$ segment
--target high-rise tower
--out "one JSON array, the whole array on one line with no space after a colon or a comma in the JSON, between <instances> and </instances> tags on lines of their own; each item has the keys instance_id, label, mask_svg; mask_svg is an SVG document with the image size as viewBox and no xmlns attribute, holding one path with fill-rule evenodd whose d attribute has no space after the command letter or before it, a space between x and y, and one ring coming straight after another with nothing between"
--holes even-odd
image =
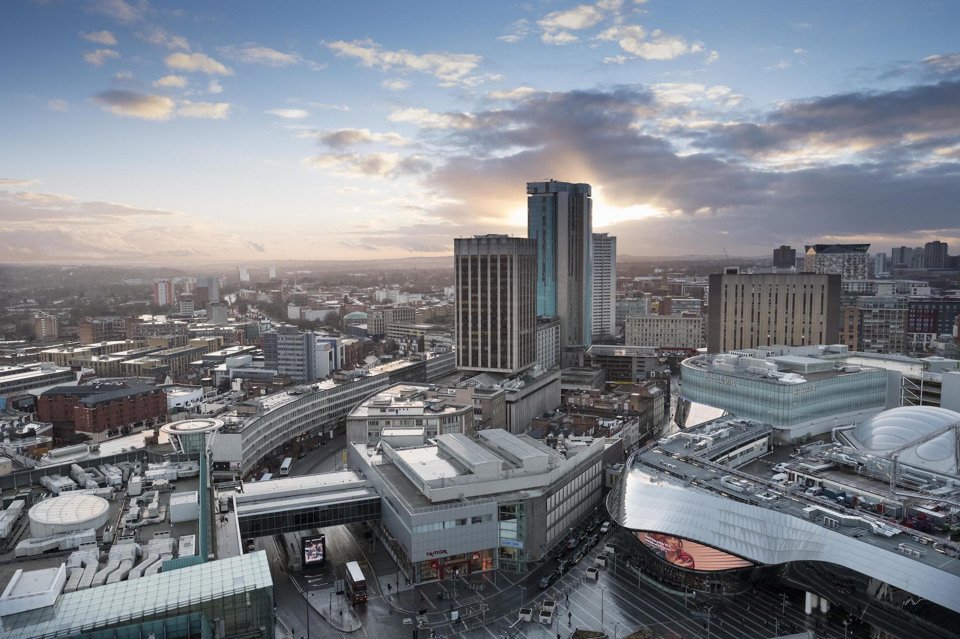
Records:
<instances>
[{"instance_id":1,"label":"high-rise tower","mask_svg":"<svg viewBox=\"0 0 960 639\"><path fill-rule=\"evenodd\" d=\"M536 300L537 246L533 240L502 235L479 235L472 238L455 238L455 319L458 368L472 370L514 374L532 366L536 360Z\"/></svg>"},{"instance_id":2,"label":"high-rise tower","mask_svg":"<svg viewBox=\"0 0 960 639\"><path fill-rule=\"evenodd\" d=\"M617 278L616 259L617 252L616 243L616 238L605 233L593 234L593 259L592 292L593 296L592 309L592 333L595 340L614 336L616 332L615 316L616 312L616 282Z\"/></svg>"},{"instance_id":3,"label":"high-rise tower","mask_svg":"<svg viewBox=\"0 0 960 639\"><path fill-rule=\"evenodd\" d=\"M528 237L537 243L537 316L559 316L561 349L565 366L592 343L593 326L592 315L593 298L592 289L592 202L590 185L581 183L575 184L550 180L546 182L532 182L527 184L528 204Z\"/></svg>"}]
</instances>

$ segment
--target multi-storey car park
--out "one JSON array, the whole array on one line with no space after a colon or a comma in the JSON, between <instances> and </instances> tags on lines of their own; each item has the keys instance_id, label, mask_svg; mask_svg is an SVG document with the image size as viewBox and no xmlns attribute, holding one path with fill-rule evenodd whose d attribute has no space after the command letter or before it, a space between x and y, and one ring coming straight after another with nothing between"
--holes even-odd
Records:
<instances>
[{"instance_id":1,"label":"multi-storey car park","mask_svg":"<svg viewBox=\"0 0 960 639\"><path fill-rule=\"evenodd\" d=\"M629 457L621 482L607 495L607 508L618 525L616 563L640 570L638 578L660 581L666 588L709 596L730 596L750 590L755 583L766 582L805 592L805 613L820 616L836 607L874 627L874 636L955 637L960 623L960 546L956 541L960 496L958 461L960 413L933 407L903 407L884 411L858 423L840 424L828 437L796 448L789 446L771 449L771 425L728 416L664 438Z\"/></svg>"}]
</instances>

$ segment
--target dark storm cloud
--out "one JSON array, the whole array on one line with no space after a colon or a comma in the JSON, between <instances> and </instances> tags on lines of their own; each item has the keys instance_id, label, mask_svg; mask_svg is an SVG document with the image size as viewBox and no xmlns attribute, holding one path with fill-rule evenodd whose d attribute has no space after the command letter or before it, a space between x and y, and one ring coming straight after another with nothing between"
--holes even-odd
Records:
<instances>
[{"instance_id":1,"label":"dark storm cloud","mask_svg":"<svg viewBox=\"0 0 960 639\"><path fill-rule=\"evenodd\" d=\"M847 144L871 147L907 142L917 138L938 139L946 141L957 140L960 135L960 81L944 81L936 84L916 86L887 92L857 92L789 103L770 113L760 123L744 123L716 126L695 142L698 147L723 152L741 153L750 156L795 149L809 144L838 149Z\"/></svg>"},{"instance_id":2,"label":"dark storm cloud","mask_svg":"<svg viewBox=\"0 0 960 639\"><path fill-rule=\"evenodd\" d=\"M589 182L603 191L603 199L612 206L650 205L665 214L604 228L625 237L624 252L697 253L725 246L764 244L786 238L813 239L820 237L907 237L925 231L940 232L946 237L960 233L960 166L954 160L960 120L960 82L946 81L883 92L855 92L785 104L753 123L728 119L725 124L695 130L679 118L681 129L662 134L661 115L677 118L676 106L662 112L651 93L643 87L619 87L609 90L538 93L510 103L508 108L471 114L472 127L445 128L425 124L420 136L446 150L446 159L423 182L441 197L457 200L432 211L451 226L447 233L460 234L500 222L524 205L524 182L549 178ZM773 152L797 156L790 166L762 161ZM429 114L431 123L456 121L445 114Z\"/></svg>"}]
</instances>

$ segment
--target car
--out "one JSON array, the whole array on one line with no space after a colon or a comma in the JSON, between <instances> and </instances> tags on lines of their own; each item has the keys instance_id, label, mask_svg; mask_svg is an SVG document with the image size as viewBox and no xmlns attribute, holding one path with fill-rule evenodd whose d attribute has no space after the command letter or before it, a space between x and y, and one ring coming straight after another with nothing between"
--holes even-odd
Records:
<instances>
[{"instance_id":1,"label":"car","mask_svg":"<svg viewBox=\"0 0 960 639\"><path fill-rule=\"evenodd\" d=\"M595 546L598 543L599 539L599 535L595 534L594 534L588 538L587 543L588 546L591 547Z\"/></svg>"},{"instance_id":2,"label":"car","mask_svg":"<svg viewBox=\"0 0 960 639\"><path fill-rule=\"evenodd\" d=\"M610 521L606 521L601 525L600 529L600 533L603 534L607 534L610 530L612 526L612 524Z\"/></svg>"},{"instance_id":3,"label":"car","mask_svg":"<svg viewBox=\"0 0 960 639\"><path fill-rule=\"evenodd\" d=\"M572 537L567 540L566 544L566 548L569 550L575 549L579 545L580 541L577 537Z\"/></svg>"},{"instance_id":4,"label":"car","mask_svg":"<svg viewBox=\"0 0 960 639\"><path fill-rule=\"evenodd\" d=\"M556 571L557 574L560 575L564 574L568 570L570 565L567 560L560 560L558 564Z\"/></svg>"},{"instance_id":5,"label":"car","mask_svg":"<svg viewBox=\"0 0 960 639\"><path fill-rule=\"evenodd\" d=\"M540 589L544 590L548 588L558 579L559 575L556 574L556 572L553 572L540 579L538 584Z\"/></svg>"},{"instance_id":6,"label":"car","mask_svg":"<svg viewBox=\"0 0 960 639\"><path fill-rule=\"evenodd\" d=\"M579 563L582 560L586 553L586 549L581 547L573 557L571 561L572 564L575 565Z\"/></svg>"},{"instance_id":7,"label":"car","mask_svg":"<svg viewBox=\"0 0 960 639\"><path fill-rule=\"evenodd\" d=\"M782 473L787 471L789 467L788 468L788 464L784 463L778 463L773 467L773 471L776 473Z\"/></svg>"}]
</instances>

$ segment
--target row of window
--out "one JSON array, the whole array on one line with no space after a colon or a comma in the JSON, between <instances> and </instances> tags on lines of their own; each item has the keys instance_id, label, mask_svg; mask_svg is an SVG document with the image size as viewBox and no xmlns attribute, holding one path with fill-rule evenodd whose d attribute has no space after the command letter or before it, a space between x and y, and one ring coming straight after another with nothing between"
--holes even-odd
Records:
<instances>
[{"instance_id":1,"label":"row of window","mask_svg":"<svg viewBox=\"0 0 960 639\"><path fill-rule=\"evenodd\" d=\"M485 514L466 518L460 518L453 520L444 521L418 525L413 527L413 533L424 533L437 531L472 525L476 525L492 521L492 514Z\"/></svg>"}]
</instances>

